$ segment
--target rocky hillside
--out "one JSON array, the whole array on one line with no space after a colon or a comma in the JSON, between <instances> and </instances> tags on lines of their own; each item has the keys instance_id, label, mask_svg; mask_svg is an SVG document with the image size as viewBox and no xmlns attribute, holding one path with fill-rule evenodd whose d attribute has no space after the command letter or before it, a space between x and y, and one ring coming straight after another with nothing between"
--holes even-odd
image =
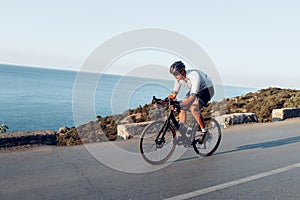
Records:
<instances>
[{"instance_id":1,"label":"rocky hillside","mask_svg":"<svg viewBox=\"0 0 300 200\"><path fill-rule=\"evenodd\" d=\"M289 107L300 107L300 90L273 88L266 89L263 89L253 93L249 93L245 95L232 98L227 98L220 102L211 102L208 107L204 109L202 113L206 116L209 115L217 110L221 110L220 114L226 114L248 112L256 113L258 118L259 122L271 122L271 115L273 109ZM81 144L75 141L80 137L83 142L97 142L109 140L113 141L117 139L117 125L124 123L132 123L143 122L155 119L160 118L163 112L158 112L150 103L135 109L128 110L122 114L118 115L103 117L99 116L97 121L88 123L77 128L78 129L78 133L72 128L70 134L62 134L59 138L59 142L63 145L67 143ZM71 137L71 142L65 141L66 135L69 141ZM77 139L73 139L71 135L72 135Z\"/></svg>"},{"instance_id":2,"label":"rocky hillside","mask_svg":"<svg viewBox=\"0 0 300 200\"><path fill-rule=\"evenodd\" d=\"M226 99L226 114L234 113L251 112L256 113L258 117L259 122L272 122L272 110L275 109L293 107L300 107L300 90L285 89L275 88L269 88L267 89L263 89L253 93L249 93L243 96L236 97L234 98L230 98Z\"/></svg>"}]
</instances>

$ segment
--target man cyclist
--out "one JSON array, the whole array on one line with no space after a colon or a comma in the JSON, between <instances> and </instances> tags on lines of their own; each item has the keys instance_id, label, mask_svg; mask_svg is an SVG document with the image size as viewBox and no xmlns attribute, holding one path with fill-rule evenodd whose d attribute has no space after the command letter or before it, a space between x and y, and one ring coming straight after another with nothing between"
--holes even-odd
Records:
<instances>
[{"instance_id":1,"label":"man cyclist","mask_svg":"<svg viewBox=\"0 0 300 200\"><path fill-rule=\"evenodd\" d=\"M182 130L186 130L184 126L186 122L186 109L190 109L193 116L196 121L199 125L204 136L207 131L203 119L202 115L200 113L199 106L207 106L207 103L210 101L214 94L214 89L213 84L210 78L203 72L195 69L185 70L185 65L182 61L178 61L173 63L170 67L170 72L174 77L176 79L172 93L167 98L174 100L176 97L181 87L184 86L190 89L186 96L183 100L180 105L180 111L179 115L180 127L178 127Z\"/></svg>"}]
</instances>

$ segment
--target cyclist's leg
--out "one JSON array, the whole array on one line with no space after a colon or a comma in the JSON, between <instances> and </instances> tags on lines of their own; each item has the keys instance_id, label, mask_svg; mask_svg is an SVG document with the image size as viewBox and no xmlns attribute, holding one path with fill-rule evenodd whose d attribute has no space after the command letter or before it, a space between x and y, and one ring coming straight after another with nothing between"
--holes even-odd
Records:
<instances>
[{"instance_id":1,"label":"cyclist's leg","mask_svg":"<svg viewBox=\"0 0 300 200\"><path fill-rule=\"evenodd\" d=\"M180 113L179 114L179 120L181 123L186 124L186 110L185 109L181 109ZM185 98L188 98L190 95L190 90L185 96Z\"/></svg>"},{"instance_id":2,"label":"cyclist's leg","mask_svg":"<svg viewBox=\"0 0 300 200\"><path fill-rule=\"evenodd\" d=\"M186 111L183 109L181 109L179 115L179 121L184 124L186 123Z\"/></svg>"},{"instance_id":3,"label":"cyclist's leg","mask_svg":"<svg viewBox=\"0 0 300 200\"><path fill-rule=\"evenodd\" d=\"M198 103L198 108L206 107L208 102L209 102L214 94L214 90L213 86L210 87L205 89L201 91L197 94L198 101L199 105ZM200 122L198 123L202 131L202 132L206 132L206 129L203 118L200 112L198 113L200 113L199 120Z\"/></svg>"},{"instance_id":4,"label":"cyclist's leg","mask_svg":"<svg viewBox=\"0 0 300 200\"><path fill-rule=\"evenodd\" d=\"M194 118L200 127L202 131L203 129L204 131L205 127L204 121L199 109L199 102L197 98L193 103L190 108L192 114Z\"/></svg>"}]
</instances>

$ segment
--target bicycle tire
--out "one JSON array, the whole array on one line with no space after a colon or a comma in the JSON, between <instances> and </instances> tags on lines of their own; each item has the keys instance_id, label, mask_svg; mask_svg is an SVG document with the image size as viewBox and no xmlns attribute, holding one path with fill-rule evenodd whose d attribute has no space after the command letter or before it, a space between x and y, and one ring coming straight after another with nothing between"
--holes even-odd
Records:
<instances>
[{"instance_id":1,"label":"bicycle tire","mask_svg":"<svg viewBox=\"0 0 300 200\"><path fill-rule=\"evenodd\" d=\"M143 131L140 140L139 149L140 147L140 152L144 160L150 164L155 165L163 164L165 162L171 157L174 152L176 144L175 143L174 138L176 137L176 133L174 128L170 123L168 126L167 133L166 131L165 138L166 142L161 145L163 146L159 147L158 147L155 141L156 138L159 132L163 127L165 123L165 121L157 121L150 123Z\"/></svg>"},{"instance_id":2,"label":"bicycle tire","mask_svg":"<svg viewBox=\"0 0 300 200\"><path fill-rule=\"evenodd\" d=\"M219 123L213 118L209 117L204 119L204 122L208 131L204 139L202 144L198 144L195 142L193 142L193 147L195 152L200 155L200 156L205 157L212 155L217 149L218 148L221 141L222 133L221 134L221 129Z\"/></svg>"}]
</instances>

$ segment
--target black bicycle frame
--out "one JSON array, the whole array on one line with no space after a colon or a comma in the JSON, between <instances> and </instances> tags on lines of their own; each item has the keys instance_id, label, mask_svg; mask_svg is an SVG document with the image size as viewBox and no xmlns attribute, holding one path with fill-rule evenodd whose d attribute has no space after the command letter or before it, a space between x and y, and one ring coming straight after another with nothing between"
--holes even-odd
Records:
<instances>
[{"instance_id":1,"label":"black bicycle frame","mask_svg":"<svg viewBox=\"0 0 300 200\"><path fill-rule=\"evenodd\" d=\"M155 140L156 144L158 142L161 135L162 134L163 134L161 138L162 138L163 141L164 139L165 133L166 133L170 123L170 121L172 121L176 129L179 129L179 124L176 119L174 113L174 111L170 109L167 120L166 120L164 125L162 129L160 131Z\"/></svg>"}]
</instances>

